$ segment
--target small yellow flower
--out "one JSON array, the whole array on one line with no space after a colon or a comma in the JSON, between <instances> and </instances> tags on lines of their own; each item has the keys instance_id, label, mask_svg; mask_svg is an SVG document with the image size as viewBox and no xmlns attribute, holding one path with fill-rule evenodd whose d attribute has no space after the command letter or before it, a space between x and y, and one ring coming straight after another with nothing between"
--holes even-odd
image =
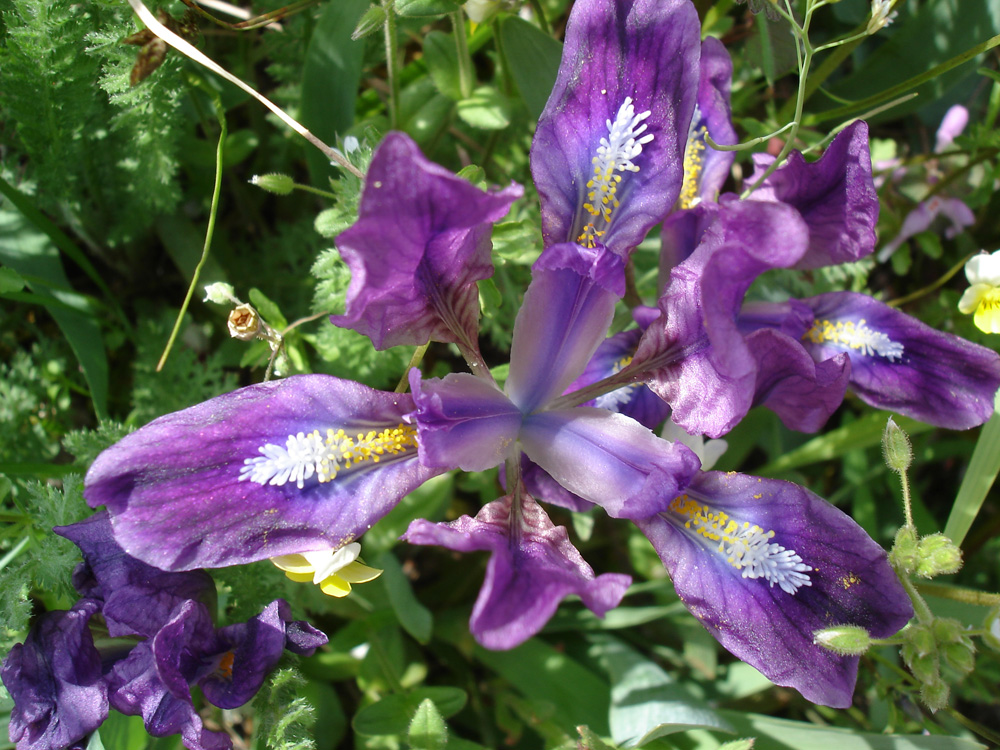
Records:
<instances>
[{"instance_id":1,"label":"small yellow flower","mask_svg":"<svg viewBox=\"0 0 1000 750\"><path fill-rule=\"evenodd\" d=\"M271 558L272 563L284 572L289 579L299 582L311 581L319 586L325 594L340 598L351 592L351 584L368 582L378 577L383 571L368 566L358 560L361 547L356 541L340 548L286 555Z\"/></svg>"},{"instance_id":2,"label":"small yellow flower","mask_svg":"<svg viewBox=\"0 0 1000 750\"><path fill-rule=\"evenodd\" d=\"M974 323L981 330L987 333L1000 333L1000 249L990 254L984 252L970 259L964 267L970 286L964 293L958 304L959 310L966 314L974 313Z\"/></svg>"}]
</instances>

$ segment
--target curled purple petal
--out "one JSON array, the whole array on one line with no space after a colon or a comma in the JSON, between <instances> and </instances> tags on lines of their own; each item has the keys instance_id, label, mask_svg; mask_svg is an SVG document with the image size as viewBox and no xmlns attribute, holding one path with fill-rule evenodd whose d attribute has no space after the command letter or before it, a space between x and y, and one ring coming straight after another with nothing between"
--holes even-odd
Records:
<instances>
[{"instance_id":1,"label":"curled purple petal","mask_svg":"<svg viewBox=\"0 0 1000 750\"><path fill-rule=\"evenodd\" d=\"M807 163L799 152L793 151L786 162L749 196L753 200L780 201L791 205L800 211L809 228L809 249L795 267L806 269L855 261L870 254L875 249L875 226L878 219L879 203L873 182L867 123L858 120L836 136L818 162ZM754 156L757 170L750 181L755 183L774 159L765 153Z\"/></svg>"},{"instance_id":2,"label":"curled purple petal","mask_svg":"<svg viewBox=\"0 0 1000 750\"><path fill-rule=\"evenodd\" d=\"M763 329L748 335L746 342L757 363L757 375L754 403L766 406L776 413L788 428L804 432L818 432L842 402L850 376L850 361L845 353L820 362L813 361L799 341L776 330Z\"/></svg>"},{"instance_id":3,"label":"curled purple petal","mask_svg":"<svg viewBox=\"0 0 1000 750\"><path fill-rule=\"evenodd\" d=\"M758 669L776 684L793 687L811 702L842 708L850 706L857 673L858 656L839 656L813 643L815 631L836 625L862 626L875 638L888 638L904 626L912 615L911 603L882 550L852 519L808 490L787 482L728 473L704 472L671 504L669 511L639 522L669 572L679 596L704 626L734 655Z\"/></svg>"},{"instance_id":4,"label":"curled purple petal","mask_svg":"<svg viewBox=\"0 0 1000 750\"><path fill-rule=\"evenodd\" d=\"M526 413L534 410L562 393L583 370L604 338L612 319L616 302L624 293L624 268L621 259L601 248L586 248L573 244L562 244L547 248L533 267L533 277L515 321L509 374L505 387L510 400Z\"/></svg>"},{"instance_id":5,"label":"curled purple petal","mask_svg":"<svg viewBox=\"0 0 1000 750\"><path fill-rule=\"evenodd\" d=\"M531 154L531 170L542 201L543 236L547 245L567 242L600 243L618 255L627 255L676 203L682 182L684 148L697 95L700 25L693 6L683 0L582 0L574 5L568 23L562 60L553 91L538 123ZM597 151L605 139L605 152Z\"/></svg>"},{"instance_id":6,"label":"curled purple petal","mask_svg":"<svg viewBox=\"0 0 1000 750\"><path fill-rule=\"evenodd\" d=\"M704 232L697 250L670 273L670 282L659 302L661 314L645 331L630 367L641 372L649 387L672 406L672 420L690 433L718 437L730 430L752 406L756 382L756 363L736 322L746 291L754 279L765 270L794 265L805 250L808 231L795 209L779 203L725 201L712 211L716 217Z\"/></svg>"},{"instance_id":7,"label":"curled purple petal","mask_svg":"<svg viewBox=\"0 0 1000 750\"><path fill-rule=\"evenodd\" d=\"M815 322L801 341L815 360L822 361L844 352L851 358L850 388L865 402L878 408L889 410L941 427L964 430L983 423L993 414L994 396L1000 386L1000 356L994 351L932 328L918 320L865 295L848 292L834 292L803 300L814 312Z\"/></svg>"},{"instance_id":8,"label":"curled purple petal","mask_svg":"<svg viewBox=\"0 0 1000 750\"><path fill-rule=\"evenodd\" d=\"M521 413L493 383L467 373L453 373L442 379L421 379L419 371L413 368L409 376L416 409L409 418L418 428L421 462L427 466L446 468L460 468L467 471L481 471L499 465L508 454L510 445L516 440L522 417Z\"/></svg>"},{"instance_id":9,"label":"curled purple petal","mask_svg":"<svg viewBox=\"0 0 1000 750\"><path fill-rule=\"evenodd\" d=\"M643 518L652 515L679 493L698 469L698 459L686 446L661 439L637 422L623 415L588 406L542 412L526 417L521 432L521 442L524 453L567 490L583 499L601 505L612 517Z\"/></svg>"},{"instance_id":10,"label":"curled purple petal","mask_svg":"<svg viewBox=\"0 0 1000 750\"><path fill-rule=\"evenodd\" d=\"M475 282L493 275L490 253L492 223L502 218L524 190L515 184L497 192L485 192L424 158L415 143L403 133L390 133L376 151L367 175L357 223L337 237L337 247L353 274L346 296L346 314L330 318L337 325L353 329L370 337L377 350L403 344L420 345L432 340L475 346L478 329L479 301Z\"/></svg>"},{"instance_id":11,"label":"curled purple petal","mask_svg":"<svg viewBox=\"0 0 1000 750\"><path fill-rule=\"evenodd\" d=\"M101 660L87 623L100 605L94 600L82 599L71 610L45 613L35 623L23 644L14 645L4 660L0 676L14 703L10 713L9 736L19 750L62 750L82 740L101 725L108 715L108 695L101 668Z\"/></svg>"},{"instance_id":12,"label":"curled purple petal","mask_svg":"<svg viewBox=\"0 0 1000 750\"><path fill-rule=\"evenodd\" d=\"M244 388L158 419L100 454L86 476L85 497L92 506L107 505L115 538L128 554L166 571L241 564L285 554L342 546L360 536L410 491L440 471L419 464L415 430L403 418L415 408L411 396L377 391L353 382L320 375L303 375Z\"/></svg>"},{"instance_id":13,"label":"curled purple petal","mask_svg":"<svg viewBox=\"0 0 1000 750\"><path fill-rule=\"evenodd\" d=\"M516 647L540 631L566 595L577 594L588 608L601 617L619 603L631 581L628 575L606 574L595 577L593 571L569 540L565 527L556 527L537 503L529 495L519 492L496 500L483 507L475 518L464 516L452 522L435 524L422 519L414 520L402 538L412 544L437 545L462 552L489 550L491 554L485 579L470 619L470 631L485 648L504 650Z\"/></svg>"},{"instance_id":14,"label":"curled purple petal","mask_svg":"<svg viewBox=\"0 0 1000 750\"><path fill-rule=\"evenodd\" d=\"M74 573L74 584L83 596L102 601L101 612L111 637L134 635L152 637L168 621L174 609L188 599L204 599L215 594L215 584L205 571L165 572L127 555L114 538L108 512L100 511L89 518L70 526L55 527L56 533L74 542L82 551L84 560Z\"/></svg>"}]
</instances>

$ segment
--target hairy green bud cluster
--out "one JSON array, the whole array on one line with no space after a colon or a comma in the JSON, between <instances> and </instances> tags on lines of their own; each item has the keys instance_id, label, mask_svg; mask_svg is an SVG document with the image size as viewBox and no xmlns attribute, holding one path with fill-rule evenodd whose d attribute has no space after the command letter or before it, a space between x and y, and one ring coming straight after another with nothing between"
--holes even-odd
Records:
<instances>
[{"instance_id":1,"label":"hairy green bud cluster","mask_svg":"<svg viewBox=\"0 0 1000 750\"><path fill-rule=\"evenodd\" d=\"M903 632L905 640L901 650L902 658L913 675L921 684L921 699L934 712L947 706L950 689L948 683L942 676L942 669L951 669L959 678L973 671L975 664L975 645L960 622L951 618L937 618L930 622L914 624Z\"/></svg>"},{"instance_id":2,"label":"hairy green bud cluster","mask_svg":"<svg viewBox=\"0 0 1000 750\"><path fill-rule=\"evenodd\" d=\"M955 573L962 567L962 554L960 548L948 537L941 533L920 537L912 526L905 526L897 532L893 547L890 553L890 562L900 572L926 578Z\"/></svg>"}]
</instances>

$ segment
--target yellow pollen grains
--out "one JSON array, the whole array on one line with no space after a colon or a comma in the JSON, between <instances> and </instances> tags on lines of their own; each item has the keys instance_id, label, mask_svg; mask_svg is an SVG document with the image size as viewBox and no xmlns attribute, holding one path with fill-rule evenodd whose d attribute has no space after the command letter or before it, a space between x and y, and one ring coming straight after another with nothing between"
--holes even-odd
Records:
<instances>
[{"instance_id":1,"label":"yellow pollen grains","mask_svg":"<svg viewBox=\"0 0 1000 750\"><path fill-rule=\"evenodd\" d=\"M643 145L653 140L653 134L642 135L648 128L643 122L652 112L646 111L636 114L631 98L627 96L618 111L614 122L607 120L608 136L602 138L592 161L593 171L591 179L586 183L587 198L582 207L591 217L576 240L583 245L592 249L605 233L611 222L613 213L620 205L617 193L623 178L621 172L638 172L640 168L631 161L642 153Z\"/></svg>"},{"instance_id":2,"label":"yellow pollen grains","mask_svg":"<svg viewBox=\"0 0 1000 750\"><path fill-rule=\"evenodd\" d=\"M887 334L870 328L864 319L857 321L836 321L815 319L813 326L804 334L803 339L818 344L832 345L845 350L852 349L863 355L883 357L891 361L901 360L904 352L904 345L892 340Z\"/></svg>"},{"instance_id":3,"label":"yellow pollen grains","mask_svg":"<svg viewBox=\"0 0 1000 750\"><path fill-rule=\"evenodd\" d=\"M278 486L293 482L302 490L306 481L314 477L321 483L332 481L340 471L365 463L379 463L382 457L396 455L411 451L417 447L417 433L415 427L401 423L395 427L358 433L352 438L342 429L327 429L324 436L318 430L289 436L284 446L268 443L259 448L260 456L245 459L238 480Z\"/></svg>"},{"instance_id":4,"label":"yellow pollen grains","mask_svg":"<svg viewBox=\"0 0 1000 750\"><path fill-rule=\"evenodd\" d=\"M771 541L775 534L773 530L766 531L757 525L730 517L726 512L714 510L709 506L684 494L674 499L669 508L670 519L676 524L680 522L689 535L718 556L747 579L763 578L773 587L776 583L785 593L794 594L800 586L811 586L811 580L807 572L813 570L796 552Z\"/></svg>"},{"instance_id":5,"label":"yellow pollen grains","mask_svg":"<svg viewBox=\"0 0 1000 750\"><path fill-rule=\"evenodd\" d=\"M703 156L706 146L704 138L707 133L706 126L700 126L689 136L685 150L683 165L683 180L678 202L680 209L688 209L697 205L700 201L699 191L703 161Z\"/></svg>"}]
</instances>

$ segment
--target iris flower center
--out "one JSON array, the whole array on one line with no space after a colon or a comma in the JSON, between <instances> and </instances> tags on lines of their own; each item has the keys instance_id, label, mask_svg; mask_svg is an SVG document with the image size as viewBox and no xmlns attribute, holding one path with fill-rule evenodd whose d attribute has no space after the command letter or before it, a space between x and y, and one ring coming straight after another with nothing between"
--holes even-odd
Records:
<instances>
[{"instance_id":1,"label":"iris flower center","mask_svg":"<svg viewBox=\"0 0 1000 750\"><path fill-rule=\"evenodd\" d=\"M803 337L814 343L833 345L843 349L853 349L866 356L879 356L893 361L902 359L904 348L903 344L892 340L885 333L869 328L865 320L853 321L835 321L817 319Z\"/></svg>"},{"instance_id":2,"label":"iris flower center","mask_svg":"<svg viewBox=\"0 0 1000 750\"><path fill-rule=\"evenodd\" d=\"M631 98L627 96L618 111L614 122L607 120L608 136L602 137L592 162L594 169L592 178L587 182L587 200L582 206L591 218L576 241L589 248L593 248L610 224L613 212L620 205L617 193L622 177L619 172L639 172L639 167L632 161L642 153L643 145L653 140L653 134L642 135L648 127L642 122L652 114L649 110L636 114Z\"/></svg>"},{"instance_id":3,"label":"iris flower center","mask_svg":"<svg viewBox=\"0 0 1000 750\"><path fill-rule=\"evenodd\" d=\"M397 427L348 436L343 429L327 429L325 438L317 429L308 434L300 433L288 437L284 446L268 443L259 448L261 456L245 459L239 477L240 481L249 480L262 485L268 484L278 486L293 482L302 490L305 481L316 475L320 483L332 481L340 471L366 462L378 463L382 456L404 453L417 446L416 428L400 423Z\"/></svg>"},{"instance_id":4,"label":"iris flower center","mask_svg":"<svg viewBox=\"0 0 1000 750\"><path fill-rule=\"evenodd\" d=\"M678 204L681 209L688 209L697 205L701 200L699 192L703 162L703 155L706 148L705 137L708 131L704 125L693 125L700 120L700 114L697 107L693 117L691 131L686 145L683 163L683 179Z\"/></svg>"},{"instance_id":5,"label":"iris flower center","mask_svg":"<svg viewBox=\"0 0 1000 750\"><path fill-rule=\"evenodd\" d=\"M787 593L794 594L800 586L811 586L811 580L807 573L813 569L794 551L770 541L776 534L773 530L766 531L754 524L733 518L723 511L717 511L685 494L673 499L667 515L676 523L682 523L689 536L699 542L707 549L723 557L726 563L741 572L742 577L751 579L764 578L772 587L776 584Z\"/></svg>"}]
</instances>

